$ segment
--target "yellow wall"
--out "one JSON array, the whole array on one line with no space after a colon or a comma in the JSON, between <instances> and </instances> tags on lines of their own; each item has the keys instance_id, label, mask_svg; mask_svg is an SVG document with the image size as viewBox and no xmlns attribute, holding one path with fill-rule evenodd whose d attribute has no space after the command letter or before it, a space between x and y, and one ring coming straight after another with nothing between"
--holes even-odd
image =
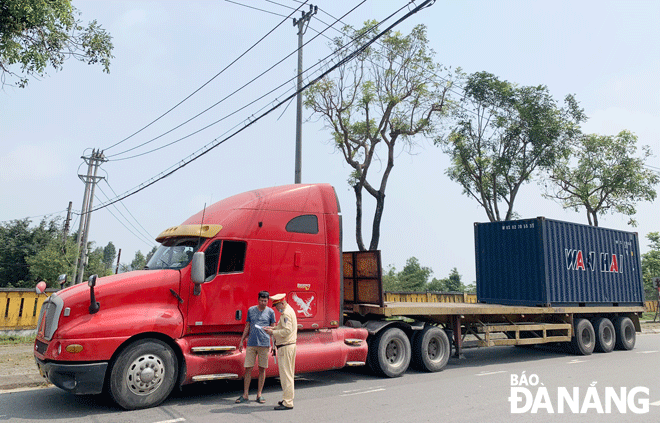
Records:
<instances>
[{"instance_id":1,"label":"yellow wall","mask_svg":"<svg viewBox=\"0 0 660 423\"><path fill-rule=\"evenodd\" d=\"M50 291L45 294L37 295L35 291L25 290L10 291L4 290L0 292L0 330L11 330L34 329L36 328L40 310L42 305L46 298L52 294Z\"/></svg>"}]
</instances>

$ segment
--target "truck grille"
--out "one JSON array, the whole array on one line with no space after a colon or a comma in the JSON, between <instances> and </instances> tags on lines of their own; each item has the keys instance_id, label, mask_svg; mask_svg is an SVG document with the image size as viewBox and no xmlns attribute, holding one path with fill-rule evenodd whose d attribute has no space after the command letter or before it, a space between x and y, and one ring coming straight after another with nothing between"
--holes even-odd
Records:
<instances>
[{"instance_id":1,"label":"truck grille","mask_svg":"<svg viewBox=\"0 0 660 423\"><path fill-rule=\"evenodd\" d=\"M60 315L63 308L63 300L56 294L52 294L43 304L41 309L37 326L37 332L47 340L51 340L58 326Z\"/></svg>"}]
</instances>

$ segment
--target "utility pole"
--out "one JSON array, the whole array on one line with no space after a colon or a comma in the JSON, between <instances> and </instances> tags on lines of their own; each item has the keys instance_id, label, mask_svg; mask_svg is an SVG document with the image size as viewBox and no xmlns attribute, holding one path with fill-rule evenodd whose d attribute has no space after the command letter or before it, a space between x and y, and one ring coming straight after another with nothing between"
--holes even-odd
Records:
<instances>
[{"instance_id":1,"label":"utility pole","mask_svg":"<svg viewBox=\"0 0 660 423\"><path fill-rule=\"evenodd\" d=\"M63 242L67 242L66 241L70 227L71 215L72 207L72 203L70 200L67 211L67 215L64 226L63 231Z\"/></svg>"},{"instance_id":2,"label":"utility pole","mask_svg":"<svg viewBox=\"0 0 660 423\"><path fill-rule=\"evenodd\" d=\"M308 12L301 11L302 15L300 19L293 18L293 27L298 26L298 63L297 86L297 108L296 131L295 168L295 184L301 184L301 178L302 144L302 95L301 90L302 86L303 48L303 35L306 31L310 18L319 11L317 6L310 5L310 8Z\"/></svg>"},{"instance_id":3,"label":"utility pole","mask_svg":"<svg viewBox=\"0 0 660 423\"><path fill-rule=\"evenodd\" d=\"M76 263L74 271L73 284L79 284L82 280L87 257L87 247L88 237L95 186L98 180L103 179L103 177L97 177L98 166L106 160L101 150L93 150L91 156L87 157L83 156L81 157L88 165L88 170L86 175L78 175L85 184L85 191L81 210L79 230L77 236L77 245L79 253L76 259Z\"/></svg>"}]
</instances>

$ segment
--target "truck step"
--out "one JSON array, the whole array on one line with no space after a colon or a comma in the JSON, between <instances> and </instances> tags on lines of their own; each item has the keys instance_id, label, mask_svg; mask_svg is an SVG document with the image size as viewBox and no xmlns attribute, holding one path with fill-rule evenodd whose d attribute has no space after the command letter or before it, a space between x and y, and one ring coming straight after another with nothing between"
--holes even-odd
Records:
<instances>
[{"instance_id":1,"label":"truck step","mask_svg":"<svg viewBox=\"0 0 660 423\"><path fill-rule=\"evenodd\" d=\"M347 368L348 367L352 367L363 366L367 363L365 362L354 361L350 361L346 363Z\"/></svg>"},{"instance_id":2,"label":"truck step","mask_svg":"<svg viewBox=\"0 0 660 423\"><path fill-rule=\"evenodd\" d=\"M230 379L234 379L239 378L237 374L228 373L224 373L222 374L218 374L198 375L193 377L192 380L193 382L208 381L213 380Z\"/></svg>"},{"instance_id":3,"label":"truck step","mask_svg":"<svg viewBox=\"0 0 660 423\"><path fill-rule=\"evenodd\" d=\"M206 346L202 347L193 347L191 350L192 353L200 354L201 353L228 352L230 352L236 350L236 346Z\"/></svg>"}]
</instances>

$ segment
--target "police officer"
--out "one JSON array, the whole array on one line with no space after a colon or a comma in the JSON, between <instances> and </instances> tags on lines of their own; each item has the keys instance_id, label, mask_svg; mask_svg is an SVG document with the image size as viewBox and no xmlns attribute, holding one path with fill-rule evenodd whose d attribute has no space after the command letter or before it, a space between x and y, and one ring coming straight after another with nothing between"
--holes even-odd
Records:
<instances>
[{"instance_id":1,"label":"police officer","mask_svg":"<svg viewBox=\"0 0 660 423\"><path fill-rule=\"evenodd\" d=\"M277 351L279 375L283 392L283 398L274 409L277 410L288 410L293 409L294 389L294 378L297 334L297 318L295 312L291 306L286 303L286 296L283 292L270 297L273 307L275 307L281 315L276 327L263 328L267 333L273 335Z\"/></svg>"}]
</instances>

